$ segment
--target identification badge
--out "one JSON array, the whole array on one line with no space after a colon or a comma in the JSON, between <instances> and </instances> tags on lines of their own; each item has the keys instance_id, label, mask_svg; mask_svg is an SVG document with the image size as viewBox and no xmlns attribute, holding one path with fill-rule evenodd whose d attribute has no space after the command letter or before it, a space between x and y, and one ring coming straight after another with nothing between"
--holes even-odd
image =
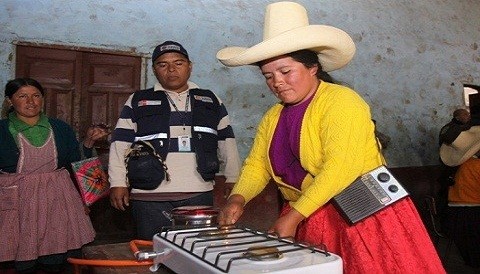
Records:
<instances>
[{"instance_id":1,"label":"identification badge","mask_svg":"<svg viewBox=\"0 0 480 274\"><path fill-rule=\"evenodd\" d=\"M210 97L204 96L194 95L195 100L199 100L203 102L213 103L213 101Z\"/></svg>"},{"instance_id":2,"label":"identification badge","mask_svg":"<svg viewBox=\"0 0 480 274\"><path fill-rule=\"evenodd\" d=\"M179 136L178 139L178 145L179 151L184 152L191 151L190 143L190 139L189 136Z\"/></svg>"},{"instance_id":3,"label":"identification badge","mask_svg":"<svg viewBox=\"0 0 480 274\"><path fill-rule=\"evenodd\" d=\"M138 102L138 107L147 106L161 105L161 101L159 100L142 100Z\"/></svg>"}]
</instances>

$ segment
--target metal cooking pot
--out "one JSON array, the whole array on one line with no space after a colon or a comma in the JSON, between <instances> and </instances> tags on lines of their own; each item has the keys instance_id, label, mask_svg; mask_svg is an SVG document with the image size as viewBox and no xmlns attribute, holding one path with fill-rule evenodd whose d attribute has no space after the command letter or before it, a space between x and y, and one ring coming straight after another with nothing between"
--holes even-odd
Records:
<instances>
[{"instance_id":1,"label":"metal cooking pot","mask_svg":"<svg viewBox=\"0 0 480 274\"><path fill-rule=\"evenodd\" d=\"M219 211L215 209L211 206L183 206L172 209L170 213L165 211L161 212L171 221L173 226L203 226L218 225L217 218Z\"/></svg>"}]
</instances>

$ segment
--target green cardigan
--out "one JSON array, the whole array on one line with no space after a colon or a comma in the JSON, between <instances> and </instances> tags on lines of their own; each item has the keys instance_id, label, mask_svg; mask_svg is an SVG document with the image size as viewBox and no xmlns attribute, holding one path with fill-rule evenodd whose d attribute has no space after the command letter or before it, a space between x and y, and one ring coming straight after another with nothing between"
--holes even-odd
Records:
<instances>
[{"instance_id":1,"label":"green cardigan","mask_svg":"<svg viewBox=\"0 0 480 274\"><path fill-rule=\"evenodd\" d=\"M61 168L63 167L71 170L70 163L81 160L81 154L79 148L79 143L73 130L70 125L58 119L52 118L48 118L49 122L53 130L57 152L58 165L57 168ZM11 173L15 173L19 157L19 150L14 139L11 134L8 128L9 123L8 119L0 120L0 171ZM85 157L92 157L92 149L89 149L82 146Z\"/></svg>"}]
</instances>

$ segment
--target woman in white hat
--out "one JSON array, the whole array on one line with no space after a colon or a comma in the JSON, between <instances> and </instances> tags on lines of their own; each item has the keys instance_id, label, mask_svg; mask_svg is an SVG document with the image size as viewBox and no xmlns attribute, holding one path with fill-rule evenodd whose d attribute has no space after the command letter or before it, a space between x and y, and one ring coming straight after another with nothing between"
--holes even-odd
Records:
<instances>
[{"instance_id":1,"label":"woman in white hat","mask_svg":"<svg viewBox=\"0 0 480 274\"><path fill-rule=\"evenodd\" d=\"M349 88L331 83L331 79L326 72L338 69L346 65L354 55L355 46L349 35L340 29L323 25L309 25L306 11L301 5L291 2L281 2L268 5L265 17L264 40L251 48L229 47L219 51L216 56L225 66L255 65L259 66L269 88L281 100L267 112L260 123L252 149L246 160L240 177L219 217L220 224L231 224L236 222L242 214L244 205L261 192L270 180L274 180L287 202L277 220L269 230L280 236L294 236L297 240L313 244L325 244L329 250L343 257L345 273L445 273L435 249L412 202L408 197L351 226L342 217L330 201L358 177L382 165L383 160L376 142L369 107L359 95Z\"/></svg>"}]
</instances>

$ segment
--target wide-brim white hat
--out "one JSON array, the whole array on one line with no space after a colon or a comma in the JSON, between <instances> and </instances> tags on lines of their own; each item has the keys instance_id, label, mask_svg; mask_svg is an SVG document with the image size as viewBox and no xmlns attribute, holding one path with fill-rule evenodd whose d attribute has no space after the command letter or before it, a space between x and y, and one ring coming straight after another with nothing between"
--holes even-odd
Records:
<instances>
[{"instance_id":1,"label":"wide-brim white hat","mask_svg":"<svg viewBox=\"0 0 480 274\"><path fill-rule=\"evenodd\" d=\"M249 48L245 47L227 47L218 51L216 56L219 61L227 66L239 66L252 64L275 57L300 50L308 49L317 52L322 69L327 72L339 69L348 64L353 57L355 52L355 45L352 39L345 31L331 26L323 25L309 25L309 22L306 9L298 3L290 2L276 2L278 3L269 4L266 8L263 37L263 41Z\"/></svg>"},{"instance_id":2,"label":"wide-brim white hat","mask_svg":"<svg viewBox=\"0 0 480 274\"><path fill-rule=\"evenodd\" d=\"M442 144L440 148L440 157L443 163L449 166L456 166L460 165L473 156L480 150L480 126L472 126L469 130L463 131L457 137L450 145Z\"/></svg>"}]
</instances>

